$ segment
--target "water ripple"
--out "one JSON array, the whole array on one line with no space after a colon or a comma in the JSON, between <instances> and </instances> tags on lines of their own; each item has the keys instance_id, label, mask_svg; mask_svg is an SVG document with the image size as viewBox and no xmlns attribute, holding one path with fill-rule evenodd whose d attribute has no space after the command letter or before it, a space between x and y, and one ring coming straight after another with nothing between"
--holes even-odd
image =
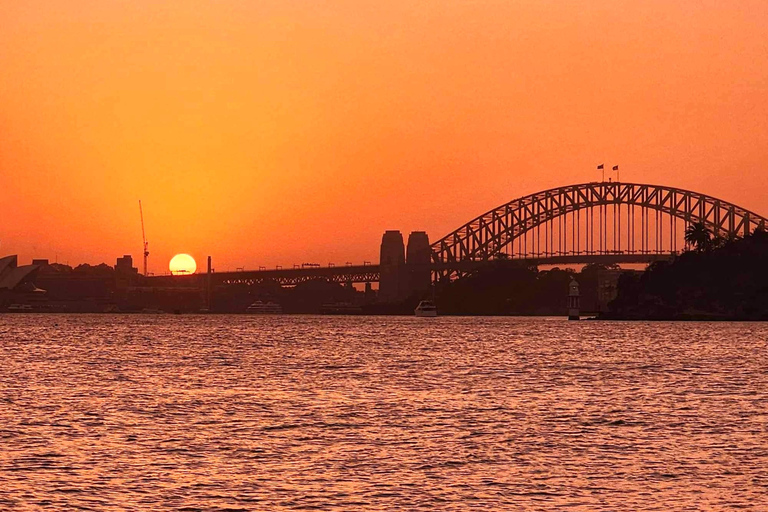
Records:
<instances>
[{"instance_id":1,"label":"water ripple","mask_svg":"<svg viewBox=\"0 0 768 512\"><path fill-rule=\"evenodd\" d=\"M0 509L167 510L541 510L563 508L574 511L653 510L768 510L768 324L729 323L576 323L544 318L478 318L135 316L0 315Z\"/></svg>"}]
</instances>

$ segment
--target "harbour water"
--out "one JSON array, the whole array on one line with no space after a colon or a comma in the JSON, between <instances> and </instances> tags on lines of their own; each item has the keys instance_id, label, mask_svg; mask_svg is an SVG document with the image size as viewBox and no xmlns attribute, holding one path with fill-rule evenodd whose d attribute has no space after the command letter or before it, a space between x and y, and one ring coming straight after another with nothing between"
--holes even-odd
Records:
<instances>
[{"instance_id":1,"label":"harbour water","mask_svg":"<svg viewBox=\"0 0 768 512\"><path fill-rule=\"evenodd\" d=\"M82 316L78 315L0 315L0 510L273 510L553 510L590 511L645 510L768 510L768 323L633 323L579 322L542 318L447 318L264 316Z\"/></svg>"}]
</instances>

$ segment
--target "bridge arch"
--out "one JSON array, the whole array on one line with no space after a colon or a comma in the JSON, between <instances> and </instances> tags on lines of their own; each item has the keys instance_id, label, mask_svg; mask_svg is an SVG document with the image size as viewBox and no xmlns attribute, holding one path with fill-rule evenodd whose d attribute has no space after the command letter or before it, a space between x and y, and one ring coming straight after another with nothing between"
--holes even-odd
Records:
<instances>
[{"instance_id":1,"label":"bridge arch","mask_svg":"<svg viewBox=\"0 0 768 512\"><path fill-rule=\"evenodd\" d=\"M759 226L765 226L768 219L732 203L704 194L678 188L645 184L608 182L593 182L555 188L520 197L487 212L474 219L432 244L432 260L435 265L449 265L460 262L485 260L504 252L515 245L522 249L522 240L526 239L526 252L518 251L518 257L529 257L527 234L541 246L541 226L551 227L544 237L544 256L555 254L554 235L558 236L560 254L600 255L605 254L667 254L675 252L677 242L687 225L702 222L714 235L728 237L750 233ZM665 246L664 217L669 219L669 246ZM655 238L655 245L649 238L652 231ZM622 209L627 212L622 220Z\"/></svg>"}]
</instances>

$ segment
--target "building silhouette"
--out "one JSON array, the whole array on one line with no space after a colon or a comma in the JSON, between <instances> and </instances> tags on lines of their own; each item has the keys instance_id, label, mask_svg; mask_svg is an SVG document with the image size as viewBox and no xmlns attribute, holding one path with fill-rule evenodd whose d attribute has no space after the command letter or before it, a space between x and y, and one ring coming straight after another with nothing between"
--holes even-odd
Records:
<instances>
[{"instance_id":1,"label":"building silhouette","mask_svg":"<svg viewBox=\"0 0 768 512\"><path fill-rule=\"evenodd\" d=\"M138 268L133 267L133 261L131 255L124 255L123 257L117 258L116 262L115 271L119 273L130 274L138 274Z\"/></svg>"}]
</instances>

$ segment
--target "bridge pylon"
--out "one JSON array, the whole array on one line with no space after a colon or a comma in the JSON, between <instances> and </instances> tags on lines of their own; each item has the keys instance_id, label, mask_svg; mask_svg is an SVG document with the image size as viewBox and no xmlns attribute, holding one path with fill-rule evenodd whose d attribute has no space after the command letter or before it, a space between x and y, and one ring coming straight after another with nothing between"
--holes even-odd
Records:
<instances>
[{"instance_id":1,"label":"bridge pylon","mask_svg":"<svg viewBox=\"0 0 768 512\"><path fill-rule=\"evenodd\" d=\"M380 263L379 300L383 302L393 302L399 300L404 297L407 286L407 275L405 271L405 248L402 233L397 230L388 230L383 234L380 249Z\"/></svg>"}]
</instances>

